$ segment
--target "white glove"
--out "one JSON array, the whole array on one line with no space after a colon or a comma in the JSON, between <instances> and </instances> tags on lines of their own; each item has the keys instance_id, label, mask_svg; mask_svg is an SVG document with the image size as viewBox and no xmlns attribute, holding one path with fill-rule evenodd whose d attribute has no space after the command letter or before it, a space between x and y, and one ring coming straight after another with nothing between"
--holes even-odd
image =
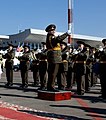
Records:
<instances>
[{"instance_id":1,"label":"white glove","mask_svg":"<svg viewBox=\"0 0 106 120\"><path fill-rule=\"evenodd\" d=\"M69 30L66 32L70 35L71 34L71 30Z\"/></svg>"},{"instance_id":2,"label":"white glove","mask_svg":"<svg viewBox=\"0 0 106 120\"><path fill-rule=\"evenodd\" d=\"M37 52L39 53L43 52L39 49L37 49Z\"/></svg>"},{"instance_id":3,"label":"white glove","mask_svg":"<svg viewBox=\"0 0 106 120\"><path fill-rule=\"evenodd\" d=\"M100 48L99 51L103 51L103 48Z\"/></svg>"}]
</instances>

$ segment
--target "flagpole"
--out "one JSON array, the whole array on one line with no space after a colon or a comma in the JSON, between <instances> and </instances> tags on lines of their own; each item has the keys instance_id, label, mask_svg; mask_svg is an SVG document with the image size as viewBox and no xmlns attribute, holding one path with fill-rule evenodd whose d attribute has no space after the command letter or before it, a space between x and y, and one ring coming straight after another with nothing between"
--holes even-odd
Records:
<instances>
[{"instance_id":1,"label":"flagpole","mask_svg":"<svg viewBox=\"0 0 106 120\"><path fill-rule=\"evenodd\" d=\"M68 0L68 30L70 30L71 32L71 34L68 38L68 43L71 44L72 43L72 24L73 20L72 15L72 0Z\"/></svg>"}]
</instances>

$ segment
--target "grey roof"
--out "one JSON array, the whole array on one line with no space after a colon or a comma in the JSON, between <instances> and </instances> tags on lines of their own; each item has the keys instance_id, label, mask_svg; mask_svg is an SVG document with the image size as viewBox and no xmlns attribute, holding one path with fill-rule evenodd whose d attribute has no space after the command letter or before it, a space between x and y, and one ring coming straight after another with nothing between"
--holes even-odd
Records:
<instances>
[{"instance_id":1,"label":"grey roof","mask_svg":"<svg viewBox=\"0 0 106 120\"><path fill-rule=\"evenodd\" d=\"M1 36L0 37L2 37L3 39L8 38L10 41L17 41L17 43L20 42L38 43L45 42L46 40L46 36L47 34L45 30L33 29L25 29L25 30L16 34L10 35L8 36L4 36L5 37L3 38L3 36ZM73 40L73 42L78 41L76 40L81 40L89 44L92 44L92 46L98 45L98 44L102 45L102 42L101 42L103 38L102 37L98 37L83 35L75 34L70 35L72 36ZM64 33L62 32L56 32L56 35L60 35ZM65 39L66 43L68 41L67 38Z\"/></svg>"},{"instance_id":2,"label":"grey roof","mask_svg":"<svg viewBox=\"0 0 106 120\"><path fill-rule=\"evenodd\" d=\"M5 40L6 38L6 40L10 38L9 37L8 35L0 35L0 39L1 39Z\"/></svg>"}]
</instances>

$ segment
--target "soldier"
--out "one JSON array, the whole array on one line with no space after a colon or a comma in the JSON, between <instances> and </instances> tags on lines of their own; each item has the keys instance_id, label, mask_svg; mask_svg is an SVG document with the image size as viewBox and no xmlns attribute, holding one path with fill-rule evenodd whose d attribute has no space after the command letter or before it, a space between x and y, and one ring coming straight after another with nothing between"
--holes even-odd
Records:
<instances>
[{"instance_id":1,"label":"soldier","mask_svg":"<svg viewBox=\"0 0 106 120\"><path fill-rule=\"evenodd\" d=\"M4 55L3 56L4 59L6 59L5 64L6 72L6 76L7 80L6 87L11 87L13 84L13 61L15 54L14 50L13 49L13 45L12 44L8 44L8 49L6 54Z\"/></svg>"},{"instance_id":2,"label":"soldier","mask_svg":"<svg viewBox=\"0 0 106 120\"><path fill-rule=\"evenodd\" d=\"M47 53L48 67L48 77L47 90L50 91L56 92L59 91L55 89L55 80L59 69L59 65L62 61L61 50L60 43L69 35L68 32L64 33L63 35L55 37L57 36L55 36L55 32L56 26L54 24L50 24L50 25L46 27L45 31L47 32L46 42L46 46L48 51Z\"/></svg>"},{"instance_id":3,"label":"soldier","mask_svg":"<svg viewBox=\"0 0 106 120\"><path fill-rule=\"evenodd\" d=\"M104 99L106 99L106 39L103 39L102 42L104 45L103 51L101 51L100 56L100 75L101 89L101 93L102 93L101 97Z\"/></svg>"},{"instance_id":4,"label":"soldier","mask_svg":"<svg viewBox=\"0 0 106 120\"><path fill-rule=\"evenodd\" d=\"M91 63L91 67L92 65L91 70L91 87L96 85L98 76L99 76L99 63L100 65L99 60L99 55L98 57L99 53L99 52L95 47L91 47L90 50L91 51L90 54L89 59L90 57Z\"/></svg>"},{"instance_id":5,"label":"soldier","mask_svg":"<svg viewBox=\"0 0 106 120\"><path fill-rule=\"evenodd\" d=\"M87 57L86 55L86 51L85 46L84 48L85 43L81 41L77 41L78 46L79 44L78 53L75 58L74 69L73 67L75 74L77 85L77 94L79 95L83 95L85 92L85 75L86 69L85 71L86 66L85 63L86 65L85 61Z\"/></svg>"},{"instance_id":6,"label":"soldier","mask_svg":"<svg viewBox=\"0 0 106 120\"><path fill-rule=\"evenodd\" d=\"M22 85L19 87L26 88L28 87L28 71L30 67L30 47L26 45L24 45L24 51L22 56L18 57L18 58L20 61L20 69L22 81Z\"/></svg>"},{"instance_id":7,"label":"soldier","mask_svg":"<svg viewBox=\"0 0 106 120\"><path fill-rule=\"evenodd\" d=\"M61 44L62 58L62 63L60 63L59 70L57 75L57 79L58 89L61 90L65 90L66 89L66 85L67 81L66 82L67 78L68 65L68 61L69 55L67 43L63 42Z\"/></svg>"},{"instance_id":8,"label":"soldier","mask_svg":"<svg viewBox=\"0 0 106 120\"><path fill-rule=\"evenodd\" d=\"M46 43L45 42L41 42L42 46L43 44L43 49L42 49L40 54L39 52L39 70L40 84L40 88L37 89L40 90L46 90L47 86L47 52Z\"/></svg>"},{"instance_id":9,"label":"soldier","mask_svg":"<svg viewBox=\"0 0 106 120\"><path fill-rule=\"evenodd\" d=\"M35 49L31 51L31 61L32 59L31 66L31 70L33 73L33 77L34 81L33 86L38 86L39 84L39 61L37 49Z\"/></svg>"},{"instance_id":10,"label":"soldier","mask_svg":"<svg viewBox=\"0 0 106 120\"><path fill-rule=\"evenodd\" d=\"M3 70L3 55L4 54L0 53L0 61L2 72Z\"/></svg>"},{"instance_id":11,"label":"soldier","mask_svg":"<svg viewBox=\"0 0 106 120\"><path fill-rule=\"evenodd\" d=\"M74 54L73 53L73 47L69 46L68 52L69 52L68 66L67 77L67 83L66 90L69 90L69 92L72 88L74 81L73 82L74 78L73 65L74 64L73 59Z\"/></svg>"},{"instance_id":12,"label":"soldier","mask_svg":"<svg viewBox=\"0 0 106 120\"><path fill-rule=\"evenodd\" d=\"M90 91L91 81L91 76L92 64L92 60L90 56L90 50L91 46L87 44L85 44L85 46L87 49L86 56L87 54L86 63L86 67L85 80L85 92L86 92Z\"/></svg>"},{"instance_id":13,"label":"soldier","mask_svg":"<svg viewBox=\"0 0 106 120\"><path fill-rule=\"evenodd\" d=\"M3 72L3 60L2 53L0 53L0 78L1 80L1 75Z\"/></svg>"}]
</instances>

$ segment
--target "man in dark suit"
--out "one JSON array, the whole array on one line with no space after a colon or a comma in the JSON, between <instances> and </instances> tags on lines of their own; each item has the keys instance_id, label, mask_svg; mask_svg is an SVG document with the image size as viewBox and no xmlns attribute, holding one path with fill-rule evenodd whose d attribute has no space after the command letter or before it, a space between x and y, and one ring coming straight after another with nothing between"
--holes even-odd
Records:
<instances>
[{"instance_id":1,"label":"man in dark suit","mask_svg":"<svg viewBox=\"0 0 106 120\"><path fill-rule=\"evenodd\" d=\"M59 91L55 89L55 81L59 68L59 66L62 61L62 56L60 44L65 38L69 35L68 32L64 33L63 35L55 37L57 36L55 36L55 32L56 26L53 24L51 24L47 26L45 30L47 33L46 41L46 45L48 52L47 52L48 68L48 77L47 90L50 91L55 92Z\"/></svg>"},{"instance_id":2,"label":"man in dark suit","mask_svg":"<svg viewBox=\"0 0 106 120\"><path fill-rule=\"evenodd\" d=\"M13 61L15 54L14 50L13 49L13 45L12 44L8 44L8 48L7 52L3 57L6 59L5 64L6 72L6 76L7 80L6 87L11 87L13 84Z\"/></svg>"}]
</instances>

